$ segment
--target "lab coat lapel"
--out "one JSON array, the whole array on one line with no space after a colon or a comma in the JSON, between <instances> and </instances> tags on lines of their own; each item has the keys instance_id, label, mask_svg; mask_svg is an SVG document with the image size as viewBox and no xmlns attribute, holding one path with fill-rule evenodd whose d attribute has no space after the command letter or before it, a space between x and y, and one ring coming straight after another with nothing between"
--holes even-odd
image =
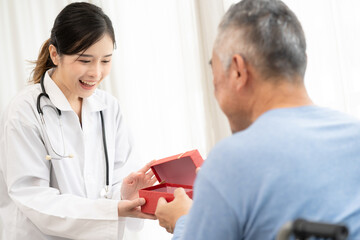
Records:
<instances>
[{"instance_id":1,"label":"lab coat lapel","mask_svg":"<svg viewBox=\"0 0 360 240\"><path fill-rule=\"evenodd\" d=\"M84 139L84 179L87 197L93 199L99 198L101 190L105 184L105 160L103 144L101 121L100 114L99 112L107 108L107 106L97 93L96 89L93 95L87 98L83 99L82 112L82 127Z\"/></svg>"}]
</instances>

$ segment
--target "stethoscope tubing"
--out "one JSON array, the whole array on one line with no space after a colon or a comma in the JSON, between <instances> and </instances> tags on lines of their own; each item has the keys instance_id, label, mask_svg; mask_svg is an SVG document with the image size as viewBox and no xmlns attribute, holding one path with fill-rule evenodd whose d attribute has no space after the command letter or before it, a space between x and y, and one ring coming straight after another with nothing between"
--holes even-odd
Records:
<instances>
[{"instance_id":1,"label":"stethoscope tubing","mask_svg":"<svg viewBox=\"0 0 360 240\"><path fill-rule=\"evenodd\" d=\"M106 185L108 188L109 184L109 169L108 154L107 149L106 136L104 123L103 114L101 110L100 113L102 129L102 132L103 142L105 158L106 168Z\"/></svg>"}]
</instances>

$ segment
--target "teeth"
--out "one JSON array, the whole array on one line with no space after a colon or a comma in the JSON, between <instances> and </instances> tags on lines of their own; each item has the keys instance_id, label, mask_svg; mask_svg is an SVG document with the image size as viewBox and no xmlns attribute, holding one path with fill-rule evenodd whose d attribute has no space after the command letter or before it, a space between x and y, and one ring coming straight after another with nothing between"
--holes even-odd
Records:
<instances>
[{"instance_id":1,"label":"teeth","mask_svg":"<svg viewBox=\"0 0 360 240\"><path fill-rule=\"evenodd\" d=\"M88 82L83 80L79 80L82 82L88 85L92 86L96 84L96 82Z\"/></svg>"}]
</instances>

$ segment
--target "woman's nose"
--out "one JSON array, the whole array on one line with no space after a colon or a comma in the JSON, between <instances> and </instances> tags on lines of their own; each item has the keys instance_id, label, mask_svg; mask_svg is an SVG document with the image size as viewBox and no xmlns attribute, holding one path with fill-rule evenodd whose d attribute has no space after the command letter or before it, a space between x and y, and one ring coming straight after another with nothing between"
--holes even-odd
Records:
<instances>
[{"instance_id":1,"label":"woman's nose","mask_svg":"<svg viewBox=\"0 0 360 240\"><path fill-rule=\"evenodd\" d=\"M90 72L89 70L89 74L92 78L96 78L94 79L99 80L101 77L102 72L101 65L98 63L94 63L91 67Z\"/></svg>"}]
</instances>

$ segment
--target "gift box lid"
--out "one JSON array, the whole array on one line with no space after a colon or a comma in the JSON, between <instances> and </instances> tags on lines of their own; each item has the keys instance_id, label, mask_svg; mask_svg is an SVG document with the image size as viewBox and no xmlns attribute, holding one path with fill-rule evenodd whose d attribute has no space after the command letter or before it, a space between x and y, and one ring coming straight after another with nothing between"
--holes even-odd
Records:
<instances>
[{"instance_id":1,"label":"gift box lid","mask_svg":"<svg viewBox=\"0 0 360 240\"><path fill-rule=\"evenodd\" d=\"M198 150L194 150L179 154L162 159L158 160L153 164L152 164L151 168L160 184L164 182L175 184L190 185L192 186L196 177L196 168L201 166L204 160L202 158Z\"/></svg>"}]
</instances>

